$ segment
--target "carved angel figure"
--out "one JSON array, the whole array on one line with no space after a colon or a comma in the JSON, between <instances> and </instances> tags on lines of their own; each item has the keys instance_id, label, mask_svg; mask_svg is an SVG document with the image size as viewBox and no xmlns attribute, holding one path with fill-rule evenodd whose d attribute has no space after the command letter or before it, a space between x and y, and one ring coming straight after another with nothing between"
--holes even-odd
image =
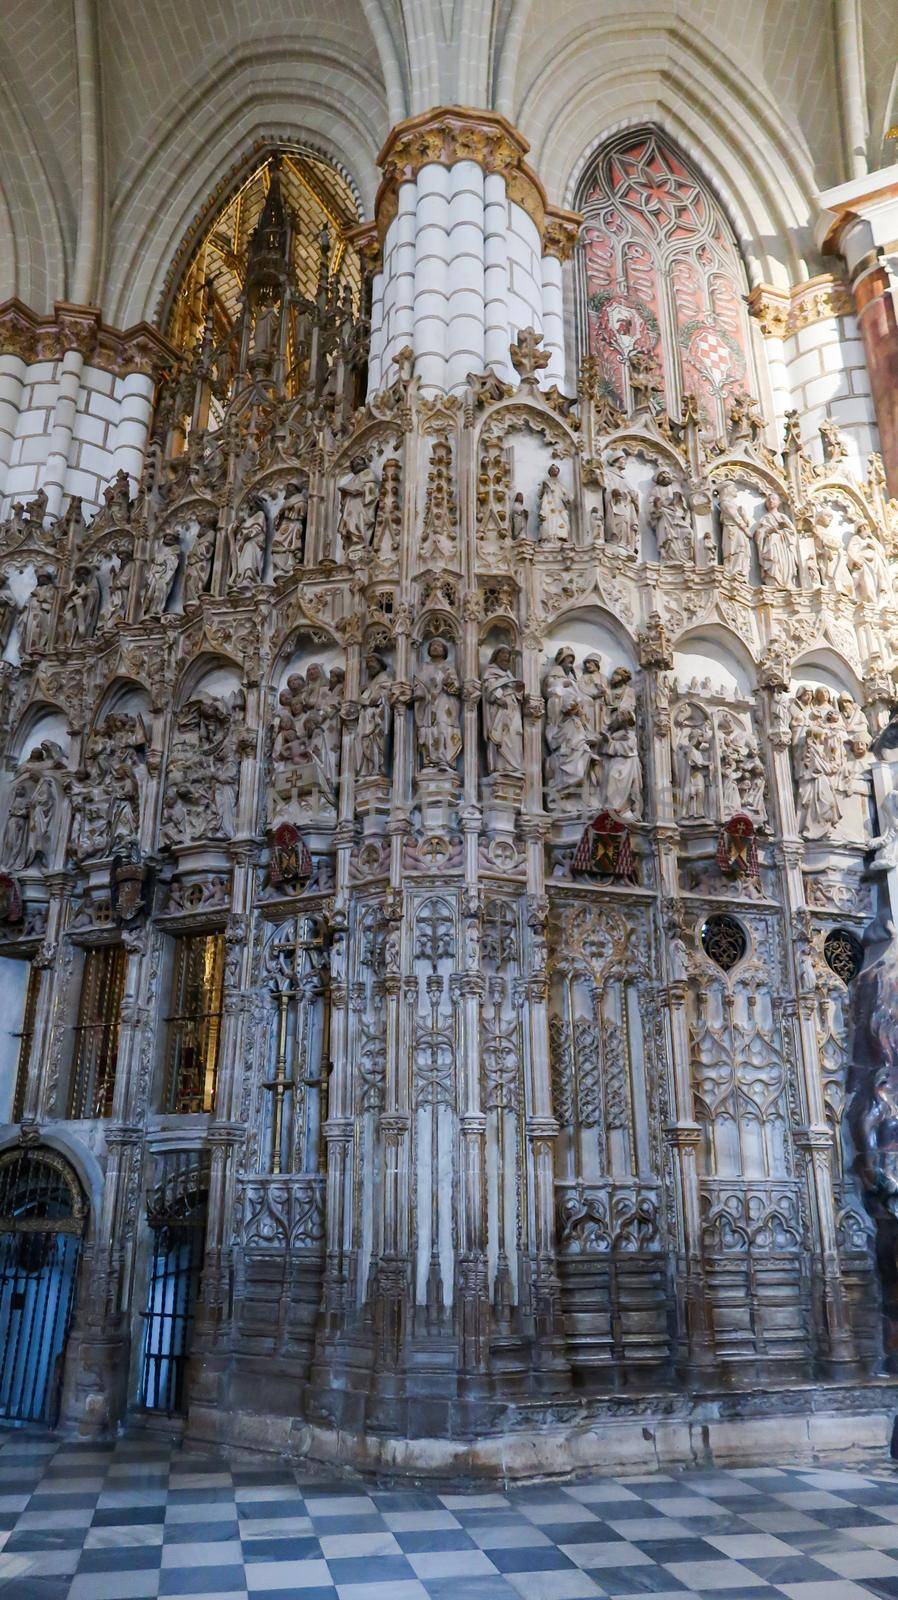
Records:
<instances>
[{"instance_id":1,"label":"carved angel figure","mask_svg":"<svg viewBox=\"0 0 898 1600\"><path fill-rule=\"evenodd\" d=\"M342 541L344 554L354 550L367 548L371 543L376 517L378 497L378 487L375 475L363 456L356 456L350 463L350 474L339 484L340 508L337 531Z\"/></svg>"},{"instance_id":2,"label":"carved angel figure","mask_svg":"<svg viewBox=\"0 0 898 1600\"><path fill-rule=\"evenodd\" d=\"M672 471L662 467L656 474L654 487L649 500L649 521L656 534L660 556L663 561L690 564L693 559L693 531L691 514L683 491L674 481Z\"/></svg>"},{"instance_id":3,"label":"carved angel figure","mask_svg":"<svg viewBox=\"0 0 898 1600\"><path fill-rule=\"evenodd\" d=\"M571 532L570 498L561 481L559 465L554 461L549 467L547 475L539 490L539 521L540 537L544 542L557 546L565 546L570 542Z\"/></svg>"},{"instance_id":4,"label":"carved angel figure","mask_svg":"<svg viewBox=\"0 0 898 1600\"><path fill-rule=\"evenodd\" d=\"M493 652L482 676L482 707L488 771L519 775L523 773L523 734L522 707L524 685L512 672L512 651L506 646L499 646Z\"/></svg>"},{"instance_id":5,"label":"carved angel figure","mask_svg":"<svg viewBox=\"0 0 898 1600\"><path fill-rule=\"evenodd\" d=\"M626 481L625 472L628 457L622 452L616 452L609 459L605 467L603 492L605 539L610 544L615 544L630 554L637 554L639 542L639 501L637 493Z\"/></svg>"},{"instance_id":6,"label":"carved angel figure","mask_svg":"<svg viewBox=\"0 0 898 1600\"><path fill-rule=\"evenodd\" d=\"M356 776L360 778L381 777L386 773L386 752L389 727L391 679L386 662L376 651L369 651L365 658L367 681L360 695L360 708L355 742L356 762Z\"/></svg>"},{"instance_id":7,"label":"carved angel figure","mask_svg":"<svg viewBox=\"0 0 898 1600\"><path fill-rule=\"evenodd\" d=\"M723 568L726 572L748 581L750 573L752 541L749 517L740 502L736 484L725 483L720 486L718 496L721 524Z\"/></svg>"},{"instance_id":8,"label":"carved angel figure","mask_svg":"<svg viewBox=\"0 0 898 1600\"><path fill-rule=\"evenodd\" d=\"M772 491L764 498L764 512L755 529L755 538L759 556L763 584L774 584L784 588L798 587L798 558L796 530L791 519L784 509L779 495Z\"/></svg>"},{"instance_id":9,"label":"carved angel figure","mask_svg":"<svg viewBox=\"0 0 898 1600\"><path fill-rule=\"evenodd\" d=\"M413 691L417 744L423 768L454 771L462 746L460 727L460 687L453 667L449 664L447 647L440 638L430 640L427 649L427 658L414 682Z\"/></svg>"}]
</instances>

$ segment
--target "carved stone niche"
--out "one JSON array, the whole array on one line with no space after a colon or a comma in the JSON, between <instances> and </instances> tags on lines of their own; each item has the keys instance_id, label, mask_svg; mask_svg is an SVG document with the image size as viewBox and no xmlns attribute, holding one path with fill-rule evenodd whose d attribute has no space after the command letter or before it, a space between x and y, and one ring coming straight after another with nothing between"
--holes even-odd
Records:
<instances>
[{"instance_id":1,"label":"carved stone niche","mask_svg":"<svg viewBox=\"0 0 898 1600\"><path fill-rule=\"evenodd\" d=\"M452 813L461 792L461 782L458 768L462 749L462 686L458 644L447 632L428 629L417 646L412 689L414 735L415 793L425 831L444 830L450 826Z\"/></svg>"},{"instance_id":2,"label":"carved stone niche","mask_svg":"<svg viewBox=\"0 0 898 1600\"><path fill-rule=\"evenodd\" d=\"M325 830L325 843L336 824L340 778L345 667L342 649L325 634L316 637L304 632L294 636L275 667L268 719L270 740L266 810L266 825L270 831L287 822L306 832L311 828Z\"/></svg>"},{"instance_id":3,"label":"carved stone niche","mask_svg":"<svg viewBox=\"0 0 898 1600\"><path fill-rule=\"evenodd\" d=\"M68 730L63 713L44 713L22 728L12 745L19 748L19 755L8 785L6 800L6 819L0 845L0 869L18 880L23 895L30 901L47 899L46 872L56 865L59 841L58 836L69 746Z\"/></svg>"},{"instance_id":4,"label":"carved stone niche","mask_svg":"<svg viewBox=\"0 0 898 1600\"><path fill-rule=\"evenodd\" d=\"M788 725L798 830L806 842L809 866L824 867L831 851L847 844L862 846L869 842L868 816L871 787L871 736L866 718L845 673L841 681L831 668L808 657L794 665L791 690L781 712Z\"/></svg>"},{"instance_id":5,"label":"carved stone niche","mask_svg":"<svg viewBox=\"0 0 898 1600\"><path fill-rule=\"evenodd\" d=\"M149 774L147 760L151 721L149 692L138 684L117 684L101 703L85 740L81 766L70 778L71 817L69 851L73 861L104 881L113 854L128 854L140 844L144 829Z\"/></svg>"},{"instance_id":6,"label":"carved stone niche","mask_svg":"<svg viewBox=\"0 0 898 1600\"><path fill-rule=\"evenodd\" d=\"M240 675L235 665L211 664L184 694L175 709L163 795L160 843L176 855L181 870L220 869L229 858L226 847L238 831L237 812L244 697Z\"/></svg>"}]
</instances>

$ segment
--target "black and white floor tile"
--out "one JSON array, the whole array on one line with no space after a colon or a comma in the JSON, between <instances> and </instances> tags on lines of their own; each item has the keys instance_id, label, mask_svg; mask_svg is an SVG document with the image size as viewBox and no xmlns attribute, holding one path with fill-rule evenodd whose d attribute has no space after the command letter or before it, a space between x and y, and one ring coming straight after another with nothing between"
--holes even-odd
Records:
<instances>
[{"instance_id":1,"label":"black and white floor tile","mask_svg":"<svg viewBox=\"0 0 898 1600\"><path fill-rule=\"evenodd\" d=\"M188 1600L583 1600L600 1595L622 1600L743 1600L861 1600L867 1596L898 1600L898 1471L881 1461L860 1469L775 1467L728 1471L694 1471L456 1493L389 1489L292 1470L276 1461L171 1444L149 1435L132 1435L109 1445L83 1444L20 1432L0 1433L0 1600Z\"/></svg>"}]
</instances>

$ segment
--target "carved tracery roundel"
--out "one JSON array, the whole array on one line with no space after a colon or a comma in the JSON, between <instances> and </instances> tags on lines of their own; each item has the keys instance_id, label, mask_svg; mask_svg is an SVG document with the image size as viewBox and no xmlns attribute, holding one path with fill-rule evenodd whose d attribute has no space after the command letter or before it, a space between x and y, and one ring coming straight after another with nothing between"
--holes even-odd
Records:
<instances>
[{"instance_id":1,"label":"carved tracery roundel","mask_svg":"<svg viewBox=\"0 0 898 1600\"><path fill-rule=\"evenodd\" d=\"M727 973L742 960L747 950L747 937L741 925L734 917L719 913L708 918L702 926L701 935L702 947L711 960Z\"/></svg>"},{"instance_id":2,"label":"carved tracery roundel","mask_svg":"<svg viewBox=\"0 0 898 1600\"><path fill-rule=\"evenodd\" d=\"M829 967L844 983L849 984L860 972L863 962L863 946L855 934L848 929L838 928L830 931L824 942L824 956Z\"/></svg>"}]
</instances>

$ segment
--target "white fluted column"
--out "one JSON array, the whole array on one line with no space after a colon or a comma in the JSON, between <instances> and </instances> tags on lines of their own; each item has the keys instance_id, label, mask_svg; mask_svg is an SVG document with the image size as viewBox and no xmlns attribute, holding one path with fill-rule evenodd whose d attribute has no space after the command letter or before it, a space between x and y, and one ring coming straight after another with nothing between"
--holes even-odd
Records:
<instances>
[{"instance_id":1,"label":"white fluted column","mask_svg":"<svg viewBox=\"0 0 898 1600\"><path fill-rule=\"evenodd\" d=\"M550 355L549 365L544 370L545 381L563 385L565 373L563 307L562 263L558 257L553 255L543 255L542 260L542 308L544 348Z\"/></svg>"},{"instance_id":2,"label":"white fluted column","mask_svg":"<svg viewBox=\"0 0 898 1600\"><path fill-rule=\"evenodd\" d=\"M42 486L47 495L47 513L52 516L60 514L65 486L84 363L83 352L70 347L64 354L59 372L50 443Z\"/></svg>"},{"instance_id":3,"label":"white fluted column","mask_svg":"<svg viewBox=\"0 0 898 1600\"><path fill-rule=\"evenodd\" d=\"M468 373L482 371L485 364L485 297L484 284L485 238L484 172L474 161L460 161L450 170L451 181L448 292L448 355L447 386L450 392L459 392L465 387Z\"/></svg>"},{"instance_id":4,"label":"white fluted column","mask_svg":"<svg viewBox=\"0 0 898 1600\"><path fill-rule=\"evenodd\" d=\"M418 173L415 244L414 303L414 335L415 369L424 389L442 391L446 386L446 367L448 351L448 297L450 202L451 174L445 167L431 163Z\"/></svg>"},{"instance_id":5,"label":"white fluted column","mask_svg":"<svg viewBox=\"0 0 898 1600\"><path fill-rule=\"evenodd\" d=\"M513 381L514 373L509 357L509 335L507 293L508 278L507 217L508 208L504 175L490 172L484 179L484 363L506 381Z\"/></svg>"},{"instance_id":6,"label":"white fluted column","mask_svg":"<svg viewBox=\"0 0 898 1600\"><path fill-rule=\"evenodd\" d=\"M17 431L22 399L26 364L21 356L9 353L0 355L0 497L4 494L6 470L10 462Z\"/></svg>"},{"instance_id":7,"label":"white fluted column","mask_svg":"<svg viewBox=\"0 0 898 1600\"><path fill-rule=\"evenodd\" d=\"M375 273L372 282L371 327L369 350L368 380L369 392L376 393L381 386L384 331L383 326L384 304L384 275L382 271Z\"/></svg>"},{"instance_id":8,"label":"white fluted column","mask_svg":"<svg viewBox=\"0 0 898 1600\"><path fill-rule=\"evenodd\" d=\"M151 377L143 373L129 373L121 380L119 393L120 413L114 436L113 471L125 470L131 480L132 490L136 489L142 470L144 455L152 414L154 384Z\"/></svg>"}]
</instances>

